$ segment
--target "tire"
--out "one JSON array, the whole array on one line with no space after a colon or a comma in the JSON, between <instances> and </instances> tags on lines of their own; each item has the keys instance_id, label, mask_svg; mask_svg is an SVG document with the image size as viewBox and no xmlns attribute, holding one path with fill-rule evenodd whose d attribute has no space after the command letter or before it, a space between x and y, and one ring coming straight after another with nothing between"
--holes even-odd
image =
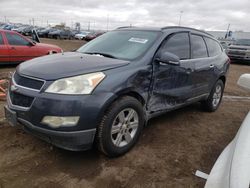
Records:
<instances>
[{"instance_id":1,"label":"tire","mask_svg":"<svg viewBox=\"0 0 250 188\"><path fill-rule=\"evenodd\" d=\"M209 112L213 112L217 110L221 102L224 90L224 85L223 81L219 79L216 83L212 89L208 98L206 99L208 100L202 101L202 106L204 110Z\"/></svg>"},{"instance_id":2,"label":"tire","mask_svg":"<svg viewBox=\"0 0 250 188\"><path fill-rule=\"evenodd\" d=\"M140 134L142 131L144 123L144 115L142 106L140 102L132 97L126 96L119 99L112 104L106 112L102 119L102 120L97 130L97 145L99 150L106 155L110 157L117 157L124 154L130 150L135 144L139 138ZM111 131L112 130L115 132L111 133Z\"/></svg>"}]
</instances>

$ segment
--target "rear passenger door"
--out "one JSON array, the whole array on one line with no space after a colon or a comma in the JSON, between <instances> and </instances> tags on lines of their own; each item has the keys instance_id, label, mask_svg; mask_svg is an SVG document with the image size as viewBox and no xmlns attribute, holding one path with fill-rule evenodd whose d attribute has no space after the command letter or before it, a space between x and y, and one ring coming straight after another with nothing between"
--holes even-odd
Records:
<instances>
[{"instance_id":1,"label":"rear passenger door","mask_svg":"<svg viewBox=\"0 0 250 188\"><path fill-rule=\"evenodd\" d=\"M192 33L190 39L191 37L191 52L192 60L194 67L193 74L193 78L192 76L194 86L193 93L193 97L198 97L209 93L210 91L210 85L211 81L215 79L213 76L214 76L213 71L214 73L214 63L209 56L207 48L204 37L202 35L194 34Z\"/></svg>"},{"instance_id":2,"label":"rear passenger door","mask_svg":"<svg viewBox=\"0 0 250 188\"><path fill-rule=\"evenodd\" d=\"M208 50L208 54L210 58L210 65L214 65L213 66L210 70L211 76L212 78L210 79L209 86L209 91L211 91L211 90L218 78L218 75L220 75L222 68L225 64L227 62L224 62L225 57L223 55L223 49L219 43L219 42L213 39L208 37L204 37L207 47Z\"/></svg>"}]
</instances>

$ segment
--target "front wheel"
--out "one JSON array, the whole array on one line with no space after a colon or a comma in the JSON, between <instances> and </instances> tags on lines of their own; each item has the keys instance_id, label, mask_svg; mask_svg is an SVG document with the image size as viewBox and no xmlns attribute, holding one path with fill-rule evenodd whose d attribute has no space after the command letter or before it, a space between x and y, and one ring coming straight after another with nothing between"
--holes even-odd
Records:
<instances>
[{"instance_id":1,"label":"front wheel","mask_svg":"<svg viewBox=\"0 0 250 188\"><path fill-rule=\"evenodd\" d=\"M99 150L105 154L110 157L116 157L126 153L132 148L137 141L141 132L143 128L144 120L143 112L141 103L133 97L126 96L118 100L113 103L105 114L98 128L97 137L97 142Z\"/></svg>"},{"instance_id":2,"label":"front wheel","mask_svg":"<svg viewBox=\"0 0 250 188\"><path fill-rule=\"evenodd\" d=\"M214 86L207 100L203 101L202 102L202 106L204 110L211 112L213 112L217 110L221 102L223 96L224 88L224 82L223 84L222 80L218 80Z\"/></svg>"}]
</instances>

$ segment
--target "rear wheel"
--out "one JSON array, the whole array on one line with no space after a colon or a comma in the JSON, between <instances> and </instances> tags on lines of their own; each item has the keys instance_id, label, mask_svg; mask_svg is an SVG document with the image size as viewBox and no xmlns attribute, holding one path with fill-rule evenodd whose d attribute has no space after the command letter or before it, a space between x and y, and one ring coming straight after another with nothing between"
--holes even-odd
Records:
<instances>
[{"instance_id":1,"label":"rear wheel","mask_svg":"<svg viewBox=\"0 0 250 188\"><path fill-rule=\"evenodd\" d=\"M224 90L224 84L222 80L218 80L214 86L207 100L203 101L202 102L203 109L210 112L213 112L217 110L219 106L220 105Z\"/></svg>"},{"instance_id":2,"label":"rear wheel","mask_svg":"<svg viewBox=\"0 0 250 188\"><path fill-rule=\"evenodd\" d=\"M143 126L144 119L142 107L141 103L133 97L125 96L127 97L123 97L112 104L102 119L101 123L98 128L97 138L97 142L99 150L110 157L115 157L123 154L129 151L134 145L137 141L142 130Z\"/></svg>"}]
</instances>

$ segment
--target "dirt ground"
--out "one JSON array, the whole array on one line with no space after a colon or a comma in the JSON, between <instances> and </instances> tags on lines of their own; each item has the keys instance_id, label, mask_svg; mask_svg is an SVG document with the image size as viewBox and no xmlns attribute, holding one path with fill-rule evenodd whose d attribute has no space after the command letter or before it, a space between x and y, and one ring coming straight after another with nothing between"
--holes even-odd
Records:
<instances>
[{"instance_id":1,"label":"dirt ground","mask_svg":"<svg viewBox=\"0 0 250 188\"><path fill-rule=\"evenodd\" d=\"M131 187L136 188L200 188L204 186L205 181L193 175L197 169L209 173L218 156L235 135L243 120L250 108L250 101L244 100L235 101L235 100L224 99L218 111L211 113L201 111L199 103L171 112L150 120L149 125L145 128L139 141L136 145L130 152L123 156L115 159L110 159L102 155L93 149L85 152L70 152L56 148L24 132L19 128L10 127L3 119L3 107L6 102L0 102L0 188L17 187L51 187L56 188L77 187L90 188L94 187L107 188ZM250 72L250 66L234 64L232 64L230 70L224 95L249 96L250 94L239 88L236 84L237 80L241 74ZM46 42L56 44L60 46L66 51L74 49L82 45L84 41L66 41L46 40ZM0 67L0 77L6 72L14 70L14 67Z\"/></svg>"}]
</instances>

